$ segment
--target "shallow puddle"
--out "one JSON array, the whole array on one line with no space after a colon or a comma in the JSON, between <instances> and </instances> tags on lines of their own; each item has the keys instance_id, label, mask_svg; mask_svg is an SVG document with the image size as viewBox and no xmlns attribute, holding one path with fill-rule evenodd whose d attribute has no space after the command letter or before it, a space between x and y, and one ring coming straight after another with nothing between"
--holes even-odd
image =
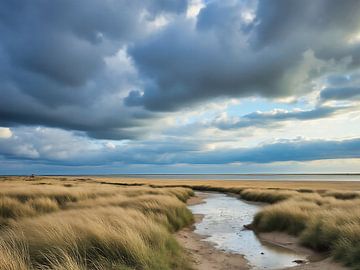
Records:
<instances>
[{"instance_id":1,"label":"shallow puddle","mask_svg":"<svg viewBox=\"0 0 360 270\"><path fill-rule=\"evenodd\" d=\"M196 224L195 232L201 235L206 236L203 240L213 242L216 248L234 253L243 254L249 262L253 269L279 269L297 265L293 261L298 259L305 260L306 256L294 252L290 250L261 242L251 230L244 230L243 225L251 223L256 212L260 210L261 206L251 203L220 193L209 193L203 204L194 205L189 207L194 214L201 214L205 216L200 223Z\"/></svg>"}]
</instances>

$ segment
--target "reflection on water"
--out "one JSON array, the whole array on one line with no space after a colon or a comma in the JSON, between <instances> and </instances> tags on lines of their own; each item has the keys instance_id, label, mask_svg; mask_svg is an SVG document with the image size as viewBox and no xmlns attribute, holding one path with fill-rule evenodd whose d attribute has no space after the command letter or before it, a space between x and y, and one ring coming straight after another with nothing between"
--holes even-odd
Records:
<instances>
[{"instance_id":1,"label":"reflection on water","mask_svg":"<svg viewBox=\"0 0 360 270\"><path fill-rule=\"evenodd\" d=\"M244 230L243 225L251 223L254 216L261 206L246 202L224 194L218 193L209 193L209 196L205 199L205 203L192 206L190 208L194 214L204 214L204 219L196 225L195 233L206 236L205 240L215 243L216 248L231 252L245 255L246 258L254 269L277 269L297 265L293 261L297 259L306 259L305 256L297 254L290 250L267 244L260 242L252 230Z\"/></svg>"}]
</instances>

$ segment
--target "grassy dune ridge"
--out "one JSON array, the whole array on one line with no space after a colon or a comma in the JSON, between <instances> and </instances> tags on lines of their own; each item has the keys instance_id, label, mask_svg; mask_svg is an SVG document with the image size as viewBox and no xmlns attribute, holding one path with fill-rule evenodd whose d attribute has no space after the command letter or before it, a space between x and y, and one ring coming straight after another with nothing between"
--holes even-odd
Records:
<instances>
[{"instance_id":1,"label":"grassy dune ridge","mask_svg":"<svg viewBox=\"0 0 360 270\"><path fill-rule=\"evenodd\" d=\"M74 182L69 186L68 180L50 179L44 184L38 186L40 179L32 181L4 181L0 183L0 217L1 221L0 234L0 269L8 270L43 269L72 270L85 269L189 269L189 266L181 248L175 240L171 233L192 222L193 216L184 203L193 193L191 189L179 188L128 187L103 185L87 181Z\"/></svg>"}]
</instances>

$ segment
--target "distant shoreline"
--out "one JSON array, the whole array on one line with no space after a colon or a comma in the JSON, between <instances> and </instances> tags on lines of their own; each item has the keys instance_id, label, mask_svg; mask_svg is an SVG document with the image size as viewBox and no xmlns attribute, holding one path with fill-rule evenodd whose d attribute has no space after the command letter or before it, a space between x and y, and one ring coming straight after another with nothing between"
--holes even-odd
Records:
<instances>
[{"instance_id":1,"label":"distant shoreline","mask_svg":"<svg viewBox=\"0 0 360 270\"><path fill-rule=\"evenodd\" d=\"M341 173L327 174L323 173L315 174L306 173L302 174L81 174L55 175L45 174L43 175L34 173L35 175L45 177L82 177L105 178L114 178L137 179L160 180L185 180L202 181L200 180L219 181L302 181L306 182L311 181L360 181L360 173ZM26 177L30 175L2 175L1 177L12 177L10 176Z\"/></svg>"},{"instance_id":2,"label":"distant shoreline","mask_svg":"<svg viewBox=\"0 0 360 270\"><path fill-rule=\"evenodd\" d=\"M219 176L223 175L232 176L232 175L237 176L286 176L295 176L318 175L322 175L326 176L331 175L360 175L360 171L359 173L137 173L115 174L35 174L41 176L140 176L138 175L145 176L160 176L169 175L173 176L180 175L184 175L188 176L193 175L199 176L212 175L219 175ZM26 174L5 174L0 176L29 176Z\"/></svg>"}]
</instances>

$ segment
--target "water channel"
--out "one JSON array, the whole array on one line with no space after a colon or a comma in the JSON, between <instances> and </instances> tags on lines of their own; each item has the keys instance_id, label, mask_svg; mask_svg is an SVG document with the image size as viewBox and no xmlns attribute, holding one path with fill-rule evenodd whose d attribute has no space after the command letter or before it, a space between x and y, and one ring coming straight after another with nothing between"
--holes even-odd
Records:
<instances>
[{"instance_id":1,"label":"water channel","mask_svg":"<svg viewBox=\"0 0 360 270\"><path fill-rule=\"evenodd\" d=\"M228 195L220 193L207 193L204 203L195 205L189 207L194 214L202 214L204 217L201 222L196 224L195 233L204 236L204 241L209 241L213 243L216 248L233 253L243 254L253 269L279 269L297 265L293 260L306 260L306 255L298 254L291 250L273 245L260 241L253 231L244 229L243 225L251 223L255 214L261 209L262 205L244 201Z\"/></svg>"}]
</instances>

